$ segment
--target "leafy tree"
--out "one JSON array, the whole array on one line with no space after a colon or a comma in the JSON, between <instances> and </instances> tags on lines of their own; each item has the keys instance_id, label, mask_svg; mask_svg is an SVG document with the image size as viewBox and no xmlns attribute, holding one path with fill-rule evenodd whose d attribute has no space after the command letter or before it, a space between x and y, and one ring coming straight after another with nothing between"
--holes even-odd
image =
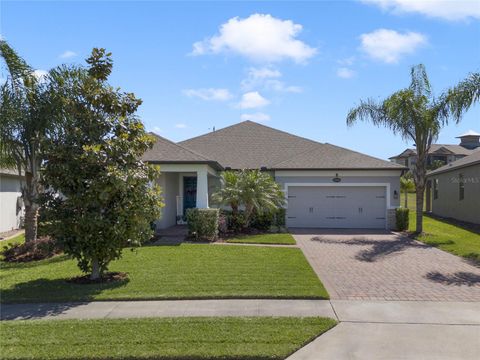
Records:
<instances>
[{"instance_id":1,"label":"leafy tree","mask_svg":"<svg viewBox=\"0 0 480 360\"><path fill-rule=\"evenodd\" d=\"M53 222L51 233L64 246L65 252L76 259L81 270L89 274L92 280L100 278L112 260L120 258L125 246L138 246L152 236L151 222L160 217L161 202L158 187L152 185L158 173L155 168L142 162L139 157L153 144L153 139L146 133L143 124L134 114L142 101L130 93L123 93L109 86L107 81L112 69L111 54L102 49L94 49L87 61L90 67L63 67L51 72L51 88L61 107L61 115L56 121L59 125L45 143L44 185L49 189L45 197L46 217Z\"/></svg>"},{"instance_id":2,"label":"leafy tree","mask_svg":"<svg viewBox=\"0 0 480 360\"><path fill-rule=\"evenodd\" d=\"M240 171L227 171L221 175L223 188L213 195L218 202L232 207L232 212L237 213L240 206L244 206L245 226L249 226L252 216L255 212L262 213L274 210L282 206L285 202L284 194L279 186L269 174L258 170L244 170Z\"/></svg>"},{"instance_id":3,"label":"leafy tree","mask_svg":"<svg viewBox=\"0 0 480 360\"><path fill-rule=\"evenodd\" d=\"M25 235L26 243L37 239L37 222L39 207L39 196L42 191L40 180L40 171L43 157L41 142L47 135L48 129L52 127L52 114L56 109L47 89L48 76L42 79L36 76L33 70L9 45L6 41L0 39L0 55L3 59L9 74L7 80L0 88L0 167L18 169L19 174L24 176L21 186L22 197L25 205Z\"/></svg>"},{"instance_id":4,"label":"leafy tree","mask_svg":"<svg viewBox=\"0 0 480 360\"><path fill-rule=\"evenodd\" d=\"M435 170L445 165L446 163L444 161L440 160L434 160L428 167L427 165L427 170L431 171L434 170Z\"/></svg>"},{"instance_id":5,"label":"leafy tree","mask_svg":"<svg viewBox=\"0 0 480 360\"><path fill-rule=\"evenodd\" d=\"M404 140L413 140L415 144L417 161L413 172L416 190L416 232L421 233L423 229L423 207L427 168L426 163L428 152L432 143L436 140L441 129L451 117L458 123L461 119L463 114L471 105L479 99L478 82L478 74L471 76L466 80L437 98L433 96L429 80L424 66L420 64L411 68L411 82L409 87L396 92L380 102L370 99L362 100L358 106L350 110L347 116L347 124L351 126L358 120L370 121L376 126L382 126L391 130L395 135L399 134Z\"/></svg>"},{"instance_id":6,"label":"leafy tree","mask_svg":"<svg viewBox=\"0 0 480 360\"><path fill-rule=\"evenodd\" d=\"M401 190L404 194L405 198L404 203L404 207L408 209L408 194L409 192L413 192L415 189L415 184L413 178L412 172L408 172L400 178L400 186Z\"/></svg>"}]
</instances>

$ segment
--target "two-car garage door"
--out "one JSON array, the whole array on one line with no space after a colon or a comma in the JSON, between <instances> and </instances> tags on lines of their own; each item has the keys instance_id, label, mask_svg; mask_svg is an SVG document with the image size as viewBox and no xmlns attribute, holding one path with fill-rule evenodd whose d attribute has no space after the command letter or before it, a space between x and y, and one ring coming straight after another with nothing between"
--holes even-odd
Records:
<instances>
[{"instance_id":1,"label":"two-car garage door","mask_svg":"<svg viewBox=\"0 0 480 360\"><path fill-rule=\"evenodd\" d=\"M288 186L287 227L342 228L385 228L386 222L386 188L382 186Z\"/></svg>"}]
</instances>

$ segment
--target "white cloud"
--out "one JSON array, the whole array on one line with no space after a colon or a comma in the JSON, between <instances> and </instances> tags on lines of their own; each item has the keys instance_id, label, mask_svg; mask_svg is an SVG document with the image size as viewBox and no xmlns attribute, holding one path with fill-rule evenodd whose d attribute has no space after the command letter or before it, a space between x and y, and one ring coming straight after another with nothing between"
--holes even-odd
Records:
<instances>
[{"instance_id":1,"label":"white cloud","mask_svg":"<svg viewBox=\"0 0 480 360\"><path fill-rule=\"evenodd\" d=\"M258 122L265 122L270 120L270 115L260 112L256 112L258 113L245 114L241 114L240 118L242 122L248 120Z\"/></svg>"},{"instance_id":2,"label":"white cloud","mask_svg":"<svg viewBox=\"0 0 480 360\"><path fill-rule=\"evenodd\" d=\"M282 73L278 70L270 67L256 68L253 67L248 69L247 76L241 83L242 90L246 91L250 91L257 88L263 89L271 91L284 92L293 92L298 93L302 91L302 88L298 86L290 86L286 85L283 81L277 79L282 77Z\"/></svg>"},{"instance_id":3,"label":"white cloud","mask_svg":"<svg viewBox=\"0 0 480 360\"><path fill-rule=\"evenodd\" d=\"M427 39L425 35L414 32L400 33L396 31L387 29L379 29L369 33L363 34L360 36L361 42L361 49L372 58L388 63L397 63L402 56L413 53L418 48L427 43Z\"/></svg>"},{"instance_id":4,"label":"white cloud","mask_svg":"<svg viewBox=\"0 0 480 360\"><path fill-rule=\"evenodd\" d=\"M338 64L341 65L345 66L349 66L353 65L356 59L354 56L349 57L345 58L344 58L337 61Z\"/></svg>"},{"instance_id":5,"label":"white cloud","mask_svg":"<svg viewBox=\"0 0 480 360\"><path fill-rule=\"evenodd\" d=\"M41 79L45 77L48 73L48 71L39 69L36 70L35 69L33 73L36 78L40 80Z\"/></svg>"},{"instance_id":6,"label":"white cloud","mask_svg":"<svg viewBox=\"0 0 480 360\"><path fill-rule=\"evenodd\" d=\"M239 108L244 109L249 109L263 107L269 104L271 102L270 101L263 97L259 92L255 91L254 92L250 92L243 94L242 98L239 104L238 105Z\"/></svg>"},{"instance_id":7,"label":"white cloud","mask_svg":"<svg viewBox=\"0 0 480 360\"><path fill-rule=\"evenodd\" d=\"M302 25L296 24L290 20L284 20L276 18L268 14L253 14L244 19L238 17L232 18L220 26L219 33L211 37L193 44L193 48L192 55L201 55L209 53L217 54L222 53L235 53L255 61L266 62L274 62L286 59L290 59L298 63L304 62L316 54L316 49L297 39L296 38L302 30Z\"/></svg>"},{"instance_id":8,"label":"white cloud","mask_svg":"<svg viewBox=\"0 0 480 360\"><path fill-rule=\"evenodd\" d=\"M154 128L153 126L152 132L153 132L157 134L159 134L163 132L163 131L160 127L156 126Z\"/></svg>"},{"instance_id":9,"label":"white cloud","mask_svg":"<svg viewBox=\"0 0 480 360\"><path fill-rule=\"evenodd\" d=\"M348 79L353 77L354 75L355 77L355 71L352 70L346 67L341 67L337 69L337 76L344 79Z\"/></svg>"},{"instance_id":10,"label":"white cloud","mask_svg":"<svg viewBox=\"0 0 480 360\"><path fill-rule=\"evenodd\" d=\"M184 129L187 128L187 125L183 123L179 123L175 124L175 127L180 129Z\"/></svg>"},{"instance_id":11,"label":"white cloud","mask_svg":"<svg viewBox=\"0 0 480 360\"><path fill-rule=\"evenodd\" d=\"M65 59L72 58L78 55L74 52L70 50L68 50L58 56L63 59Z\"/></svg>"},{"instance_id":12,"label":"white cloud","mask_svg":"<svg viewBox=\"0 0 480 360\"><path fill-rule=\"evenodd\" d=\"M225 101L230 99L234 96L230 93L228 89L216 88L203 88L201 89L189 89L183 90L184 94L189 97L196 97L208 101Z\"/></svg>"},{"instance_id":13,"label":"white cloud","mask_svg":"<svg viewBox=\"0 0 480 360\"><path fill-rule=\"evenodd\" d=\"M480 3L476 0L401 0L362 0L362 2L376 5L383 9L397 14L408 13L419 13L426 16L439 18L452 21L470 19L468 18L480 19Z\"/></svg>"}]
</instances>

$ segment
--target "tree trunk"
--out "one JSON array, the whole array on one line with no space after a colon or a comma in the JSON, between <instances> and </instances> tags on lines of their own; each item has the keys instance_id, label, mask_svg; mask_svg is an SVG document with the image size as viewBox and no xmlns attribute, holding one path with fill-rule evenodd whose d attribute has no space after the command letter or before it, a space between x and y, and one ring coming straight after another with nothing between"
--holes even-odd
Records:
<instances>
[{"instance_id":1,"label":"tree trunk","mask_svg":"<svg viewBox=\"0 0 480 360\"><path fill-rule=\"evenodd\" d=\"M405 189L405 194L404 207L407 208L408 208L408 191L409 190Z\"/></svg>"},{"instance_id":2,"label":"tree trunk","mask_svg":"<svg viewBox=\"0 0 480 360\"><path fill-rule=\"evenodd\" d=\"M417 187L416 190L416 233L420 233L419 234L423 232L423 214L424 196L425 186L421 186L423 187Z\"/></svg>"},{"instance_id":3,"label":"tree trunk","mask_svg":"<svg viewBox=\"0 0 480 360\"><path fill-rule=\"evenodd\" d=\"M25 240L26 242L35 241L37 238L37 227L38 211L38 207L36 204L32 204L25 207Z\"/></svg>"},{"instance_id":4,"label":"tree trunk","mask_svg":"<svg viewBox=\"0 0 480 360\"><path fill-rule=\"evenodd\" d=\"M99 259L94 258L92 261L92 272L90 276L91 281L92 280L96 280L100 278L100 266L98 260Z\"/></svg>"}]
</instances>

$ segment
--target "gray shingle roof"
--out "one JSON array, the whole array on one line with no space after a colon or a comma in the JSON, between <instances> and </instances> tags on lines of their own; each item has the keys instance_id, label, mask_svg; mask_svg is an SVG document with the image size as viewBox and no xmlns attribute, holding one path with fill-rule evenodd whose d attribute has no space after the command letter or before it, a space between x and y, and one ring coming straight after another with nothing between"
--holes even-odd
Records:
<instances>
[{"instance_id":1,"label":"gray shingle roof","mask_svg":"<svg viewBox=\"0 0 480 360\"><path fill-rule=\"evenodd\" d=\"M432 144L429 150L428 154L439 153L445 153L457 155L464 155L466 156L472 154L476 149L468 149L460 145L446 144ZM390 159L405 157L416 154L416 149L412 148L408 148L400 154L392 157Z\"/></svg>"},{"instance_id":2,"label":"gray shingle roof","mask_svg":"<svg viewBox=\"0 0 480 360\"><path fill-rule=\"evenodd\" d=\"M428 172L428 176L446 172L478 164L480 164L480 151L478 148L477 150L473 152L473 154L464 157L460 159L443 166L435 170Z\"/></svg>"},{"instance_id":3,"label":"gray shingle roof","mask_svg":"<svg viewBox=\"0 0 480 360\"><path fill-rule=\"evenodd\" d=\"M360 153L340 147L326 143L316 148L274 165L273 169L308 169L310 168L323 169L405 169L401 165L376 158Z\"/></svg>"},{"instance_id":4,"label":"gray shingle roof","mask_svg":"<svg viewBox=\"0 0 480 360\"><path fill-rule=\"evenodd\" d=\"M404 169L401 165L378 159L346 149L327 144L317 142L249 121L245 121L204 135L180 142L181 146L192 150L218 162L224 167L229 167L233 169L258 168L265 167L275 169L311 169L334 168L368 169L372 168L379 169Z\"/></svg>"},{"instance_id":5,"label":"gray shingle roof","mask_svg":"<svg viewBox=\"0 0 480 360\"><path fill-rule=\"evenodd\" d=\"M152 148L146 151L142 158L143 161L159 163L216 163L216 161L208 158L190 149L188 149L156 134L151 133L156 139L156 140Z\"/></svg>"}]
</instances>

